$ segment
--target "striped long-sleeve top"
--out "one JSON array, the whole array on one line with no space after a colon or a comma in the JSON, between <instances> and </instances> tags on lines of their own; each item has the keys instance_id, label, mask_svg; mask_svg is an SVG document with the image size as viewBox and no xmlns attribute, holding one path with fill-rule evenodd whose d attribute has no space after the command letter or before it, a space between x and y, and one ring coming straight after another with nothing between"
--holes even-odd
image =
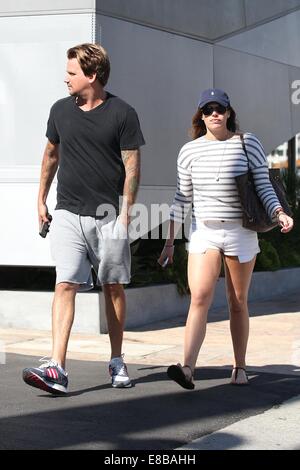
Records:
<instances>
[{"instance_id":1,"label":"striped long-sleeve top","mask_svg":"<svg viewBox=\"0 0 300 470\"><path fill-rule=\"evenodd\" d=\"M179 154L177 164L177 188L173 203L171 207L170 216L171 220L182 222L192 205L192 222L199 220L233 220L242 218L242 210L235 180L235 176L248 171L248 162L239 136L236 135L226 141L210 140L203 136L185 144ZM244 133L244 140L248 155L250 168L252 172L256 190L270 218L280 204L269 179L267 159L263 148L256 136L251 133Z\"/></svg>"}]
</instances>

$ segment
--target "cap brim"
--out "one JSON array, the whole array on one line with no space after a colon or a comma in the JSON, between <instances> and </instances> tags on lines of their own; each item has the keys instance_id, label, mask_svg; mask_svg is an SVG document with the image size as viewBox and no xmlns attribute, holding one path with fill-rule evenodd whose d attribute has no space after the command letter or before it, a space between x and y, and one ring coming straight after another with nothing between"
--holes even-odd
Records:
<instances>
[{"instance_id":1,"label":"cap brim","mask_svg":"<svg viewBox=\"0 0 300 470\"><path fill-rule=\"evenodd\" d=\"M199 103L198 106L199 108L203 108L206 105L210 103L217 103L227 108L231 105L229 104L231 103L223 101L219 99L211 99Z\"/></svg>"}]
</instances>

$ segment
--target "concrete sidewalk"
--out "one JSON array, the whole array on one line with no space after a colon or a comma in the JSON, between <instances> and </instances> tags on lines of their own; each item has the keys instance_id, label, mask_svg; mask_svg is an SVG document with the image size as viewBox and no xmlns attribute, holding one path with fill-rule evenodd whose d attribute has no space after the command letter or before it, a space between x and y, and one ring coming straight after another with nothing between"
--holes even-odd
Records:
<instances>
[{"instance_id":1,"label":"concrete sidewalk","mask_svg":"<svg viewBox=\"0 0 300 470\"><path fill-rule=\"evenodd\" d=\"M250 324L250 336L247 359L252 386L247 388L247 396L251 397L251 390L260 394L270 393L271 389L260 389L259 383L274 383L274 400L268 400L269 405L262 408L253 404L251 415L235 414L217 426L209 425L191 433L184 436L182 431L178 430L182 437L177 442L191 442L182 448L194 449L213 448L219 449L274 448L288 449L300 448L299 399L294 398L285 404L279 404L300 393L300 292L286 298L250 304L251 319ZM164 366L182 360L184 324L184 319L173 318L173 320L154 323L145 327L125 332L124 343L125 358L132 376L140 369L136 365L145 365L146 369L159 369L156 386L161 383L161 390L181 398L181 406L186 406L182 401L188 395L185 391L166 379ZM221 380L218 386L226 386L224 396L232 394L232 388L227 388L232 362L232 350L228 320L223 309L211 311L205 342L199 356L196 378L196 389L200 393L205 387L209 389L216 379ZM51 332L7 329L0 329L0 338L5 344L5 351L9 357L13 354L31 356L49 356L51 349ZM109 357L109 342L108 335L90 335L73 333L70 340L68 358L83 361L90 365L95 361L104 361L104 375ZM147 380L144 392L139 389L139 393L149 393ZM257 378L269 376L269 380L260 382ZM134 410L134 389L130 396ZM31 358L23 358L27 365ZM290 391L285 390L285 380ZM193 391L187 401L195 396ZM267 433L262 432L265 424ZM33 392L28 386L27 393ZM276 404L278 412L272 407ZM198 435L200 439L192 442ZM185 410L188 415L191 410ZM281 390L278 397L277 390Z\"/></svg>"},{"instance_id":2,"label":"concrete sidewalk","mask_svg":"<svg viewBox=\"0 0 300 470\"><path fill-rule=\"evenodd\" d=\"M252 369L282 373L299 373L300 365L300 291L285 298L281 297L271 301L253 303L249 305L250 317L250 334L247 358L248 367ZM185 318L176 318L154 323L124 333L124 351L127 363L162 365L168 365L176 361L182 361L184 328ZM222 308L210 312L206 338L198 359L197 367L226 366L230 367L232 363L232 348L229 327L229 322L226 318L228 313ZM51 331L42 331L7 329L0 329L0 338L5 344L6 353L13 353L39 356L48 356L51 352ZM107 334L93 335L72 333L69 344L68 358L93 361L105 361L109 359L109 339Z\"/></svg>"}]
</instances>

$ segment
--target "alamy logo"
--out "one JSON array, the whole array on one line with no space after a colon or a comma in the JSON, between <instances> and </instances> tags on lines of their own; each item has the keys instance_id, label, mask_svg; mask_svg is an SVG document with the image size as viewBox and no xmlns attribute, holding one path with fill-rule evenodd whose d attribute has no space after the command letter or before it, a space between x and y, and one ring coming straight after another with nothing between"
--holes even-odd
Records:
<instances>
[{"instance_id":1,"label":"alamy logo","mask_svg":"<svg viewBox=\"0 0 300 470\"><path fill-rule=\"evenodd\" d=\"M149 207L141 203L134 203L130 208L130 224L128 228L128 233L123 231L123 236L118 230L112 233L112 239L118 239L127 238L128 234L130 239L135 240L138 238L153 239L167 238L169 236L168 229L170 214L170 206L165 203L160 204L152 203ZM118 218L116 208L110 204L102 204L97 207L96 216L101 219L102 235L107 231L103 228L105 224L113 223ZM189 224L183 223L189 212L189 208L185 206L176 208L176 221L183 225L177 234L175 238L189 238ZM126 196L119 197L119 207L120 221L123 213L128 213L128 205ZM162 225L161 230L158 228Z\"/></svg>"},{"instance_id":2,"label":"alamy logo","mask_svg":"<svg viewBox=\"0 0 300 470\"><path fill-rule=\"evenodd\" d=\"M300 80L296 80L292 82L291 87L291 88L296 91L292 92L291 99L292 103L296 105L300 104Z\"/></svg>"}]
</instances>

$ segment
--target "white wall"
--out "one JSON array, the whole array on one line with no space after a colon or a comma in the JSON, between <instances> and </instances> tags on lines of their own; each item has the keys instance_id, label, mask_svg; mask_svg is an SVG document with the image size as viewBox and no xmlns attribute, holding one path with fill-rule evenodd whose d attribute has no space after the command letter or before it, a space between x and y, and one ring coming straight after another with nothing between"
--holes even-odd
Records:
<instances>
[{"instance_id":1,"label":"white wall","mask_svg":"<svg viewBox=\"0 0 300 470\"><path fill-rule=\"evenodd\" d=\"M8 0L0 0L0 15L11 16L33 14L38 14L45 13L54 14L64 12L73 12L71 13L80 12L94 12L96 0Z\"/></svg>"},{"instance_id":2,"label":"white wall","mask_svg":"<svg viewBox=\"0 0 300 470\"><path fill-rule=\"evenodd\" d=\"M0 17L0 120L0 217L1 223L0 264L19 265L53 265L47 240L42 240L38 234L36 204L41 158L46 141L45 132L50 106L58 99L68 95L64 83L66 56L66 49L79 43L93 41L94 16L89 13L77 14ZM55 188L53 186L49 200L49 209L53 211L55 200Z\"/></svg>"}]
</instances>

